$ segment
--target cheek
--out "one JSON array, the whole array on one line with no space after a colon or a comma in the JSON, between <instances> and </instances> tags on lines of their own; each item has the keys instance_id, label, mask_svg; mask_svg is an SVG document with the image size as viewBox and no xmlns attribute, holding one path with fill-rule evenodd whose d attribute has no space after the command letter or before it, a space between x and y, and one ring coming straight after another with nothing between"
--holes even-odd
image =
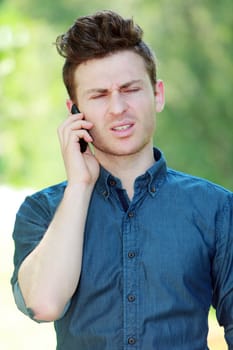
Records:
<instances>
[{"instance_id":1,"label":"cheek","mask_svg":"<svg viewBox=\"0 0 233 350\"><path fill-rule=\"evenodd\" d=\"M148 121L148 123L146 125L146 129L147 135L148 133L150 137L153 136L156 125L155 120L154 118L150 118Z\"/></svg>"},{"instance_id":2,"label":"cheek","mask_svg":"<svg viewBox=\"0 0 233 350\"><path fill-rule=\"evenodd\" d=\"M155 106L153 105L148 109L146 114L145 115L145 120L144 124L147 131L151 134L153 134L156 126L156 119Z\"/></svg>"},{"instance_id":3,"label":"cheek","mask_svg":"<svg viewBox=\"0 0 233 350\"><path fill-rule=\"evenodd\" d=\"M93 123L93 125L92 129L89 130L89 132L93 139L96 140L100 138L102 134L103 130L103 125L92 118L92 120L88 119Z\"/></svg>"}]
</instances>

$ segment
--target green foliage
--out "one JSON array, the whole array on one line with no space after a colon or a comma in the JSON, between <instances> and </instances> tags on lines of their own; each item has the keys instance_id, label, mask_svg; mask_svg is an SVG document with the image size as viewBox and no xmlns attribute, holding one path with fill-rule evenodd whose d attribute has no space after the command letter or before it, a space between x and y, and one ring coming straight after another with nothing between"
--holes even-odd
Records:
<instances>
[{"instance_id":1,"label":"green foliage","mask_svg":"<svg viewBox=\"0 0 233 350\"><path fill-rule=\"evenodd\" d=\"M106 8L118 11L125 16L134 17L135 21L143 27L146 39L154 49L158 58L158 75L165 81L166 91L166 106L164 112L158 116L158 126L154 141L164 152L170 166L195 175L206 177L227 187L233 189L233 119L232 115L233 101L231 96L233 72L232 57L232 0L216 1L187 0L161 1L144 0L126 1L120 0L116 3L112 1L100 1L84 2L80 0L62 0L42 2L38 0L10 0L0 2L0 178L1 182L22 186L41 187L61 180L65 177L55 129L67 114L65 106L66 93L61 78L62 59L57 53L53 43L57 35L65 31L72 24L76 17Z\"/></svg>"},{"instance_id":2,"label":"green foliage","mask_svg":"<svg viewBox=\"0 0 233 350\"><path fill-rule=\"evenodd\" d=\"M214 1L208 7L204 1L188 1L178 6L179 0L169 5L175 19L174 21L161 21L164 30L159 39L163 44L167 39L170 44L159 48L163 58L161 73L168 83L167 106L167 115L171 122L164 124L164 130L160 131L161 136L165 135L169 137L169 130L172 126L171 143L163 147L172 157L171 163L175 167L179 157L179 168L211 179L232 188L233 184L232 172L233 168L233 139L232 128L233 124L232 113L232 100L231 96L233 71L232 60L232 35L231 26L232 20L229 16L232 6L227 0L228 7ZM163 8L161 18L166 18L166 9ZM173 150L169 151L170 147L176 148L176 157Z\"/></svg>"}]
</instances>

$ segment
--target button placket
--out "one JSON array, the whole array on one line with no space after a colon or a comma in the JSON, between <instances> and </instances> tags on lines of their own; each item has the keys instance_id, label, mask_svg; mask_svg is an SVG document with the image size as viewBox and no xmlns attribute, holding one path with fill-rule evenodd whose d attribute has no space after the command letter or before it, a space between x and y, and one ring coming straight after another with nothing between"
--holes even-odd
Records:
<instances>
[{"instance_id":1,"label":"button placket","mask_svg":"<svg viewBox=\"0 0 233 350\"><path fill-rule=\"evenodd\" d=\"M137 343L138 316L137 294L138 288L138 273L137 268L138 262L136 258L137 242L137 230L136 217L134 209L133 210L129 210L125 217L124 221L124 225L125 229L123 233L123 240L124 262L124 296L125 300L124 321L125 339L129 346L135 349L138 349L136 345Z\"/></svg>"}]
</instances>

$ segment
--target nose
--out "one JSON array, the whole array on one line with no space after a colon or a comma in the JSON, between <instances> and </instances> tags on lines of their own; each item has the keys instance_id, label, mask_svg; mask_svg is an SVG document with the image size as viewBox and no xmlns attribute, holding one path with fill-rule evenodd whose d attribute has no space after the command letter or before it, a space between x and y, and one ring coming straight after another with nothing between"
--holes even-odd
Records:
<instances>
[{"instance_id":1,"label":"nose","mask_svg":"<svg viewBox=\"0 0 233 350\"><path fill-rule=\"evenodd\" d=\"M109 113L114 116L120 115L124 113L127 109L127 104L124 98L120 92L118 91L113 91L110 97L109 102Z\"/></svg>"}]
</instances>

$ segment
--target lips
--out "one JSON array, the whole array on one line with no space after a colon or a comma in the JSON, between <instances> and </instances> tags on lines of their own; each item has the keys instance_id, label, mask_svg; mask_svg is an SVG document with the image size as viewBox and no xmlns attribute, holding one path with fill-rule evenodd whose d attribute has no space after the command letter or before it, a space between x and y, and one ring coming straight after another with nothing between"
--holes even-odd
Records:
<instances>
[{"instance_id":1,"label":"lips","mask_svg":"<svg viewBox=\"0 0 233 350\"><path fill-rule=\"evenodd\" d=\"M126 124L128 125L117 126L112 128L112 130L116 131L120 131L129 129L132 125L133 124Z\"/></svg>"},{"instance_id":2,"label":"lips","mask_svg":"<svg viewBox=\"0 0 233 350\"><path fill-rule=\"evenodd\" d=\"M111 127L111 129L112 133L117 137L123 138L131 136L133 132L134 128L134 123L131 121L125 121L123 122L114 123L116 124Z\"/></svg>"}]
</instances>

